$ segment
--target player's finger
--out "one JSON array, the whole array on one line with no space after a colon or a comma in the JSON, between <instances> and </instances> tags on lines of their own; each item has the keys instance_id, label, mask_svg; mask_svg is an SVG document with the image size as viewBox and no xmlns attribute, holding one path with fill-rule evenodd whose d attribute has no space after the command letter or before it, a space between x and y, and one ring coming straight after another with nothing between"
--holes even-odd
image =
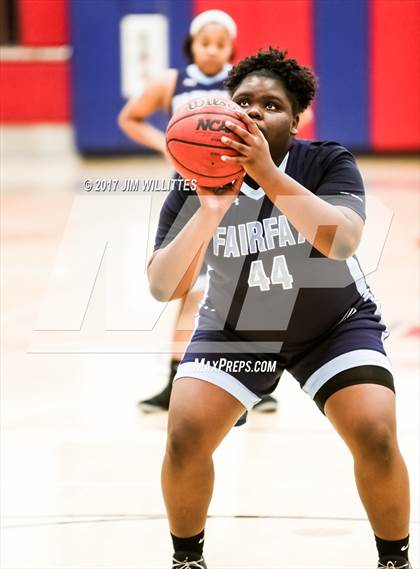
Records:
<instances>
[{"instance_id":1,"label":"player's finger","mask_svg":"<svg viewBox=\"0 0 420 569\"><path fill-rule=\"evenodd\" d=\"M252 142L252 136L248 130L246 130L239 126L229 121L226 121L225 124L227 128L233 132L238 136L245 142L249 144Z\"/></svg>"},{"instance_id":2,"label":"player's finger","mask_svg":"<svg viewBox=\"0 0 420 569\"><path fill-rule=\"evenodd\" d=\"M208 196L212 195L212 194L210 190L212 189L204 186L197 185L196 190L197 194L200 195L205 196L210 195Z\"/></svg>"},{"instance_id":3,"label":"player's finger","mask_svg":"<svg viewBox=\"0 0 420 569\"><path fill-rule=\"evenodd\" d=\"M242 185L245 174L245 169L238 177L235 181L233 185L232 189L234 193L238 193Z\"/></svg>"},{"instance_id":4,"label":"player's finger","mask_svg":"<svg viewBox=\"0 0 420 569\"><path fill-rule=\"evenodd\" d=\"M223 136L222 138L221 136L221 142L227 146L228 146L237 151L245 155L249 149L249 147L241 143L235 141L227 137Z\"/></svg>"},{"instance_id":5,"label":"player's finger","mask_svg":"<svg viewBox=\"0 0 420 569\"><path fill-rule=\"evenodd\" d=\"M243 182L243 179L245 175L245 170L242 171L242 172L234 182L224 187L218 189L221 191L216 192L227 196L236 196L239 192Z\"/></svg>"},{"instance_id":6,"label":"player's finger","mask_svg":"<svg viewBox=\"0 0 420 569\"><path fill-rule=\"evenodd\" d=\"M237 111L237 113L240 119L247 125L248 129L249 132L254 135L258 135L260 132L256 124L246 113Z\"/></svg>"},{"instance_id":7,"label":"player's finger","mask_svg":"<svg viewBox=\"0 0 420 569\"><path fill-rule=\"evenodd\" d=\"M215 194L215 193L220 194L228 195L231 193L236 191L242 184L243 179L245 175L245 171L243 169L242 171L235 180L223 186L219 186L211 187L197 185L198 194L205 195L211 196Z\"/></svg>"},{"instance_id":8,"label":"player's finger","mask_svg":"<svg viewBox=\"0 0 420 569\"><path fill-rule=\"evenodd\" d=\"M221 158L222 161L227 162L243 165L247 163L245 162L249 159L247 157L239 156L233 156L222 155Z\"/></svg>"}]
</instances>

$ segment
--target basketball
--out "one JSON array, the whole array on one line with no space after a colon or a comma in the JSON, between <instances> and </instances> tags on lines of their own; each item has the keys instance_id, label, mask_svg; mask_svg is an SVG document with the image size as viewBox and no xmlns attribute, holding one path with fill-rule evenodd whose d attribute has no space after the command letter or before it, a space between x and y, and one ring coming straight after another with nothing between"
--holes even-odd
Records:
<instances>
[{"instance_id":1,"label":"basketball","mask_svg":"<svg viewBox=\"0 0 420 569\"><path fill-rule=\"evenodd\" d=\"M166 133L166 143L168 154L176 170L186 179L196 179L199 185L206 187L220 187L232 182L242 173L243 169L240 165L225 162L221 160L221 155L238 156L237 152L223 144L220 140L222 136L227 135L234 140L241 140L226 127L225 122L230 121L247 130L246 126L236 114L240 107L227 98L219 97L202 97L190 101L173 115L168 125Z\"/></svg>"}]
</instances>

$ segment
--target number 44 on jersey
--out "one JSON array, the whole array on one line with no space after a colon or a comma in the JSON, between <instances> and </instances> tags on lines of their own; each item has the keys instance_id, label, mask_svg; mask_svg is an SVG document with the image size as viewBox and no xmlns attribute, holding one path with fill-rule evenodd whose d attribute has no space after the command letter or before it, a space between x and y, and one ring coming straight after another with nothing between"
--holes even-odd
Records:
<instances>
[{"instance_id":1,"label":"number 44 on jersey","mask_svg":"<svg viewBox=\"0 0 420 569\"><path fill-rule=\"evenodd\" d=\"M270 278L266 274L262 260L257 260L252 262L249 275L248 282L249 287L259 287L261 291L270 291L270 284L275 285L281 284L284 289L291 289L293 286L293 278L289 271L286 260L285 255L280 255L275 257L274 256Z\"/></svg>"}]
</instances>

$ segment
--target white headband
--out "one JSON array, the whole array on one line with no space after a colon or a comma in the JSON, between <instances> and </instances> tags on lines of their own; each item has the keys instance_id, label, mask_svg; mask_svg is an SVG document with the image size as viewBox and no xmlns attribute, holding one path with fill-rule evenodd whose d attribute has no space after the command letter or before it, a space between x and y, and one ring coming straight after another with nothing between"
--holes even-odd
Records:
<instances>
[{"instance_id":1,"label":"white headband","mask_svg":"<svg viewBox=\"0 0 420 569\"><path fill-rule=\"evenodd\" d=\"M191 23L189 32L191 37L194 37L202 28L204 26L210 23L216 23L221 25L226 28L232 38L235 39L237 34L237 27L235 22L230 15L220 10L209 10L201 13L194 18Z\"/></svg>"}]
</instances>

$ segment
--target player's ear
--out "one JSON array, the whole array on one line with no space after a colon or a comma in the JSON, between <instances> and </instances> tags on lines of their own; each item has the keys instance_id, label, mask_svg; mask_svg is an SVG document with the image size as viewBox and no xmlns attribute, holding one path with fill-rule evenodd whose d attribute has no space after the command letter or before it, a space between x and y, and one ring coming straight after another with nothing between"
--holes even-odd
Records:
<instances>
[{"instance_id":1,"label":"player's ear","mask_svg":"<svg viewBox=\"0 0 420 569\"><path fill-rule=\"evenodd\" d=\"M300 116L301 115L295 115L292 122L290 129L290 133L295 136L298 132L298 127Z\"/></svg>"}]
</instances>

